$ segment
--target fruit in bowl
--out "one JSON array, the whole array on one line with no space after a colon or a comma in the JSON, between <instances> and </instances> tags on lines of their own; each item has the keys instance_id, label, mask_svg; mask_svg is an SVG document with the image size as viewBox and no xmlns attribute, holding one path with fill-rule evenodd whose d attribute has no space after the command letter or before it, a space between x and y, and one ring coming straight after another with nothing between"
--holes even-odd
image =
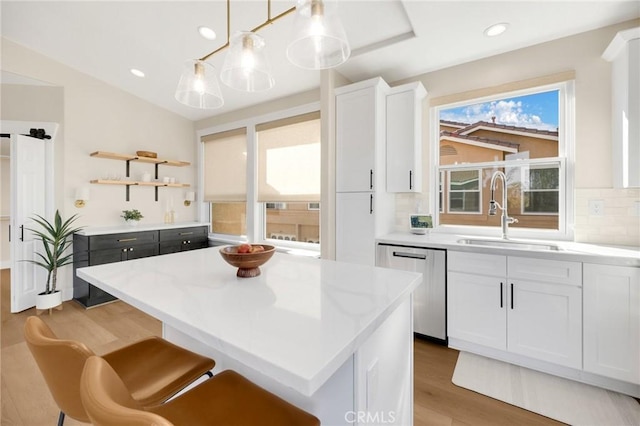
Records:
<instances>
[{"instance_id":1,"label":"fruit in bowl","mask_svg":"<svg viewBox=\"0 0 640 426\"><path fill-rule=\"evenodd\" d=\"M268 261L273 255L275 251L275 247L271 245L247 244L241 244L234 246L227 246L220 249L220 254L227 263L238 268L236 276L245 278L259 276L261 272L259 267Z\"/></svg>"},{"instance_id":2,"label":"fruit in bowl","mask_svg":"<svg viewBox=\"0 0 640 426\"><path fill-rule=\"evenodd\" d=\"M246 244L247 243L237 246L237 253L242 254L261 252L265 250L263 245L256 245Z\"/></svg>"}]
</instances>

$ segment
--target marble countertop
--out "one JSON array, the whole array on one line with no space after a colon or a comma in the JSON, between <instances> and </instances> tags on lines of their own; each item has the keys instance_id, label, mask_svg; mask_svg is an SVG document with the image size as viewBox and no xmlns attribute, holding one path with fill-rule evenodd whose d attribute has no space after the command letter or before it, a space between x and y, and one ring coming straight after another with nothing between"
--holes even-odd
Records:
<instances>
[{"instance_id":1,"label":"marble countertop","mask_svg":"<svg viewBox=\"0 0 640 426\"><path fill-rule=\"evenodd\" d=\"M402 301L408 297L422 281L422 274L277 253L261 268L262 274L254 278L237 278L235 268L223 261L218 247L204 249L77 269L78 276L177 329L298 391L310 397L355 351Z\"/></svg>"},{"instance_id":2,"label":"marble countertop","mask_svg":"<svg viewBox=\"0 0 640 426\"><path fill-rule=\"evenodd\" d=\"M76 233L85 236L103 235L110 234L135 232L159 230L203 226L209 226L209 223L203 222L177 222L170 224L159 223L153 224L139 223L138 225L132 226L125 224L113 226L99 227L87 227Z\"/></svg>"},{"instance_id":3,"label":"marble countertop","mask_svg":"<svg viewBox=\"0 0 640 426\"><path fill-rule=\"evenodd\" d=\"M619 247L580 243L565 241L524 239L514 238L510 240L515 242L556 245L559 249L549 251L472 245L459 243L459 240L470 239L490 240L501 241L500 238L431 232L424 235L398 232L382 236L376 239L378 243L394 244L461 251L489 253L547 259L577 261L581 262L625 266L640 267L640 250L633 247Z\"/></svg>"}]
</instances>

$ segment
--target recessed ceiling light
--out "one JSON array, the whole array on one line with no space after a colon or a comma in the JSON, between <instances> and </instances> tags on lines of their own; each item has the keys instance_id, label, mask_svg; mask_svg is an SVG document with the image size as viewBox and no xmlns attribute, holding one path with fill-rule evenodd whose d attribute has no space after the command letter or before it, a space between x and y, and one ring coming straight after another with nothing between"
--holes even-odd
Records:
<instances>
[{"instance_id":1,"label":"recessed ceiling light","mask_svg":"<svg viewBox=\"0 0 640 426\"><path fill-rule=\"evenodd\" d=\"M199 34L206 39L210 40L214 40L216 38L216 34L215 31L210 28L203 26L199 26L198 29Z\"/></svg>"},{"instance_id":2,"label":"recessed ceiling light","mask_svg":"<svg viewBox=\"0 0 640 426\"><path fill-rule=\"evenodd\" d=\"M129 71L134 75L141 78L145 77L145 73L137 69L133 68Z\"/></svg>"},{"instance_id":3,"label":"recessed ceiling light","mask_svg":"<svg viewBox=\"0 0 640 426\"><path fill-rule=\"evenodd\" d=\"M509 24L507 23L499 23L492 25L487 28L483 31L485 36L492 37L497 36L505 32L509 26Z\"/></svg>"}]
</instances>

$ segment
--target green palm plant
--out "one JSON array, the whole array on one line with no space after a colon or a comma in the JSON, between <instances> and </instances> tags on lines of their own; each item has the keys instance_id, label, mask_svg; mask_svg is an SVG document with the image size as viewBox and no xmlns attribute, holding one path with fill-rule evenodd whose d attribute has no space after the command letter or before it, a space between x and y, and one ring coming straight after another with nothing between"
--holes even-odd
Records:
<instances>
[{"instance_id":1,"label":"green palm plant","mask_svg":"<svg viewBox=\"0 0 640 426\"><path fill-rule=\"evenodd\" d=\"M71 236L76 232L82 229L82 227L73 227L72 224L78 218L77 214L72 216L63 222L58 210L56 210L53 223L50 222L45 218L39 215L32 219L43 229L36 229L26 228L32 232L43 242L44 253L36 253L38 257L36 260L27 260L30 262L39 265L48 271L45 294L49 294L56 291L57 277L58 268L73 262L73 253L65 253L72 244Z\"/></svg>"}]
</instances>

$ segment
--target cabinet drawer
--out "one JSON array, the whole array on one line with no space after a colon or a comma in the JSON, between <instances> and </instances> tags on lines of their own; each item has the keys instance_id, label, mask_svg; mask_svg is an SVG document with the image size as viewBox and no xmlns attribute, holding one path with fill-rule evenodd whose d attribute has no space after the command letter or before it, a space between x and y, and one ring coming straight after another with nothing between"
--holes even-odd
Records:
<instances>
[{"instance_id":1,"label":"cabinet drawer","mask_svg":"<svg viewBox=\"0 0 640 426\"><path fill-rule=\"evenodd\" d=\"M121 233L93 236L89 237L89 247L91 251L95 250L115 248L141 244L157 242L158 240L158 231L144 231L142 232Z\"/></svg>"},{"instance_id":2,"label":"cabinet drawer","mask_svg":"<svg viewBox=\"0 0 640 426\"><path fill-rule=\"evenodd\" d=\"M510 279L521 279L540 282L582 286L582 264L578 262L552 260L517 257L509 257L508 258L508 274Z\"/></svg>"},{"instance_id":3,"label":"cabinet drawer","mask_svg":"<svg viewBox=\"0 0 640 426\"><path fill-rule=\"evenodd\" d=\"M507 268L506 256L499 255L483 254L464 252L448 251L447 260L447 269L450 271L465 272L465 273L497 276L506 276Z\"/></svg>"},{"instance_id":4,"label":"cabinet drawer","mask_svg":"<svg viewBox=\"0 0 640 426\"><path fill-rule=\"evenodd\" d=\"M159 235L159 240L162 242L166 241L181 240L200 240L208 238L208 230L206 226L199 227L193 227L170 229L164 230L160 230Z\"/></svg>"}]
</instances>

